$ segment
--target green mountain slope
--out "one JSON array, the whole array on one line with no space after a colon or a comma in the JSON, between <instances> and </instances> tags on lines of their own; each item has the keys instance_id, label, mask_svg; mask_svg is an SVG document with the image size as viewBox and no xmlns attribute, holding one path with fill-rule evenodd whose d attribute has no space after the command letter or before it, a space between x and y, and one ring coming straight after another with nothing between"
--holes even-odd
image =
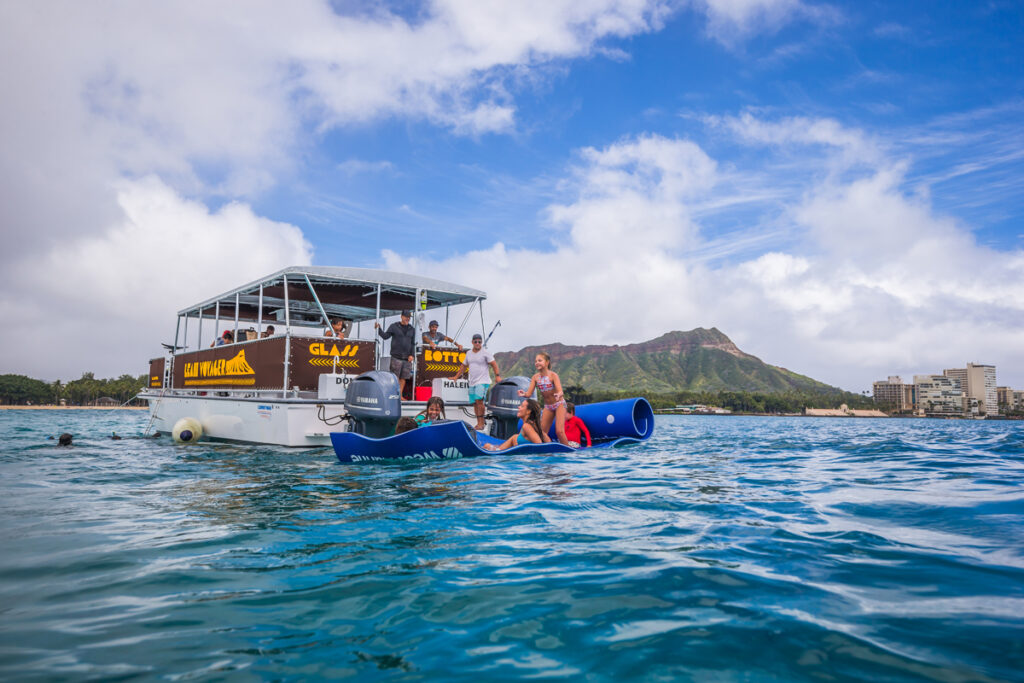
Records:
<instances>
[{"instance_id":1,"label":"green mountain slope","mask_svg":"<svg viewBox=\"0 0 1024 683\"><path fill-rule=\"evenodd\" d=\"M534 374L534 358L538 352L545 351L551 355L553 368L559 375L564 386L579 385L592 392L629 390L644 393L657 393L679 391L745 391L765 393L800 391L833 394L841 390L780 367L769 365L754 356L740 351L726 335L716 329L698 328L687 332L673 331L650 341L623 346L568 346L560 344L527 347L517 352L504 352L494 354L504 376Z\"/></svg>"}]
</instances>

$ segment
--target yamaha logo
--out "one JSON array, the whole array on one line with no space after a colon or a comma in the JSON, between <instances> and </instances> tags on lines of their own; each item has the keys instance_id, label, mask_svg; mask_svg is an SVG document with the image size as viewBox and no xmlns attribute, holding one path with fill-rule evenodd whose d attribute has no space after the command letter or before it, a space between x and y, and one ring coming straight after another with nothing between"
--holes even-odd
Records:
<instances>
[{"instance_id":1,"label":"yamaha logo","mask_svg":"<svg viewBox=\"0 0 1024 683\"><path fill-rule=\"evenodd\" d=\"M356 396L355 401L359 403L376 404L378 403L378 399L376 397L372 397Z\"/></svg>"},{"instance_id":2,"label":"yamaha logo","mask_svg":"<svg viewBox=\"0 0 1024 683\"><path fill-rule=\"evenodd\" d=\"M521 402L522 401L516 400L504 399L500 402L504 405L514 405L518 406Z\"/></svg>"}]
</instances>

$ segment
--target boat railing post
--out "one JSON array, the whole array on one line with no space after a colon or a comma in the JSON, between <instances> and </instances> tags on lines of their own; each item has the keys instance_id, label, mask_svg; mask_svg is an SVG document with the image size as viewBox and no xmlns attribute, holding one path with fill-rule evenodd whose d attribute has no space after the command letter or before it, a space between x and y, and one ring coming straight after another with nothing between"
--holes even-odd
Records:
<instances>
[{"instance_id":1,"label":"boat railing post","mask_svg":"<svg viewBox=\"0 0 1024 683\"><path fill-rule=\"evenodd\" d=\"M184 343L182 351L185 352L188 350L188 325L189 317L187 313L184 317L184 324L183 337ZM177 341L175 345L177 346Z\"/></svg>"},{"instance_id":2,"label":"boat railing post","mask_svg":"<svg viewBox=\"0 0 1024 683\"><path fill-rule=\"evenodd\" d=\"M238 336L239 311L240 297L239 292L236 292L235 297L235 306L234 327L233 338L236 343L239 341Z\"/></svg>"},{"instance_id":3,"label":"boat railing post","mask_svg":"<svg viewBox=\"0 0 1024 683\"><path fill-rule=\"evenodd\" d=\"M199 320L197 334L197 349L203 349L202 338L203 309L201 305L199 308Z\"/></svg>"},{"instance_id":4,"label":"boat railing post","mask_svg":"<svg viewBox=\"0 0 1024 683\"><path fill-rule=\"evenodd\" d=\"M219 325L220 320L219 316L220 310L220 301L218 300L215 305L215 338L219 338L220 334Z\"/></svg>"}]
</instances>

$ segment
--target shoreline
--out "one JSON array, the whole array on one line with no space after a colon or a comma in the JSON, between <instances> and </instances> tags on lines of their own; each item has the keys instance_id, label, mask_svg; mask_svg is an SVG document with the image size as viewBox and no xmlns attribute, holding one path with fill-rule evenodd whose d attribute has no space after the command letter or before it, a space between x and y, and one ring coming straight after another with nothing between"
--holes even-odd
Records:
<instances>
[{"instance_id":1,"label":"shoreline","mask_svg":"<svg viewBox=\"0 0 1024 683\"><path fill-rule=\"evenodd\" d=\"M104 406L55 406L51 405L33 406L7 405L0 405L0 410L146 410L148 406L114 406L110 407Z\"/></svg>"}]
</instances>

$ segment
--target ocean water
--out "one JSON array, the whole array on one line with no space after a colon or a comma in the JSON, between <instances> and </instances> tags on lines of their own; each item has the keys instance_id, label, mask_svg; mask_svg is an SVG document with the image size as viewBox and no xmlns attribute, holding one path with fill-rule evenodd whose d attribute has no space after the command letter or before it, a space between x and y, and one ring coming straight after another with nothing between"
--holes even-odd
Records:
<instances>
[{"instance_id":1,"label":"ocean water","mask_svg":"<svg viewBox=\"0 0 1024 683\"><path fill-rule=\"evenodd\" d=\"M488 681L528 678L606 681L1024 681L1024 423L783 418L659 417L654 438L642 445L574 457L526 456L408 464L340 464L329 449L303 451L215 444L176 446L168 438L109 440L109 433L137 436L147 427L146 413L107 411L0 411L0 678L11 680L305 680L316 679ZM61 449L46 436L75 433L75 446Z\"/></svg>"}]
</instances>

